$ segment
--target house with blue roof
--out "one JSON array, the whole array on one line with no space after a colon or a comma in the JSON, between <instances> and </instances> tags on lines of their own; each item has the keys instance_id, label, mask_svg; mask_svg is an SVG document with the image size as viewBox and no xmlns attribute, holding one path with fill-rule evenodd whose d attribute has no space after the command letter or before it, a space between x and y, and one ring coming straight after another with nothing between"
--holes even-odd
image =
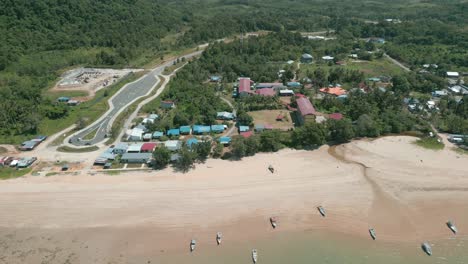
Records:
<instances>
[{"instance_id":1,"label":"house with blue roof","mask_svg":"<svg viewBox=\"0 0 468 264\"><path fill-rule=\"evenodd\" d=\"M198 135L203 134L208 134L212 131L211 130L210 126L198 125L194 125L193 128L193 133Z\"/></svg>"},{"instance_id":2,"label":"house with blue roof","mask_svg":"<svg viewBox=\"0 0 468 264\"><path fill-rule=\"evenodd\" d=\"M220 133L224 132L224 125L211 125L211 131L215 133Z\"/></svg>"},{"instance_id":3,"label":"house with blue roof","mask_svg":"<svg viewBox=\"0 0 468 264\"><path fill-rule=\"evenodd\" d=\"M164 137L164 133L160 131L156 131L152 134L152 138L154 139L158 139L162 137L163 135Z\"/></svg>"},{"instance_id":4,"label":"house with blue roof","mask_svg":"<svg viewBox=\"0 0 468 264\"><path fill-rule=\"evenodd\" d=\"M219 140L220 143L226 146L227 144L228 146L231 142L231 137L220 137Z\"/></svg>"},{"instance_id":5,"label":"house with blue roof","mask_svg":"<svg viewBox=\"0 0 468 264\"><path fill-rule=\"evenodd\" d=\"M298 82L287 82L287 86L289 87L296 88L300 88L301 86L302 85Z\"/></svg>"},{"instance_id":6,"label":"house with blue roof","mask_svg":"<svg viewBox=\"0 0 468 264\"><path fill-rule=\"evenodd\" d=\"M171 129L167 131L167 136L179 136L180 134L180 130L178 129Z\"/></svg>"},{"instance_id":7,"label":"house with blue roof","mask_svg":"<svg viewBox=\"0 0 468 264\"><path fill-rule=\"evenodd\" d=\"M189 126L182 126L178 129L180 130L180 134L185 135L187 135L191 133L191 127Z\"/></svg>"},{"instance_id":8,"label":"house with blue roof","mask_svg":"<svg viewBox=\"0 0 468 264\"><path fill-rule=\"evenodd\" d=\"M195 138L191 138L187 140L186 143L189 148L193 147L191 146L198 143L198 140Z\"/></svg>"},{"instance_id":9,"label":"house with blue roof","mask_svg":"<svg viewBox=\"0 0 468 264\"><path fill-rule=\"evenodd\" d=\"M250 130L249 126L239 126L239 132L246 132Z\"/></svg>"},{"instance_id":10,"label":"house with blue roof","mask_svg":"<svg viewBox=\"0 0 468 264\"><path fill-rule=\"evenodd\" d=\"M71 99L68 97L60 97L56 100L59 102L67 102Z\"/></svg>"}]
</instances>

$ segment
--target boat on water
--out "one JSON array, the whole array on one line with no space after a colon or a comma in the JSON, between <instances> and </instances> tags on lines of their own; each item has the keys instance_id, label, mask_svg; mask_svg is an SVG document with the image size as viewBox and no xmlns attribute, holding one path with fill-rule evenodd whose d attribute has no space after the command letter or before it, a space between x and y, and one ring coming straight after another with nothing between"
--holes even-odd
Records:
<instances>
[{"instance_id":1,"label":"boat on water","mask_svg":"<svg viewBox=\"0 0 468 264\"><path fill-rule=\"evenodd\" d=\"M424 242L421 246L422 250L428 255L431 256L432 254L432 249L428 242Z\"/></svg>"},{"instance_id":2,"label":"boat on water","mask_svg":"<svg viewBox=\"0 0 468 264\"><path fill-rule=\"evenodd\" d=\"M458 231L456 227L450 219L446 224L449 229L450 229L455 235Z\"/></svg>"},{"instance_id":3,"label":"boat on water","mask_svg":"<svg viewBox=\"0 0 468 264\"><path fill-rule=\"evenodd\" d=\"M256 249L253 249L252 252L252 257L253 263L257 263L258 259L258 254Z\"/></svg>"},{"instance_id":4,"label":"boat on water","mask_svg":"<svg viewBox=\"0 0 468 264\"><path fill-rule=\"evenodd\" d=\"M318 206L317 208L321 215L324 217L326 216L325 210L322 206Z\"/></svg>"},{"instance_id":5,"label":"boat on water","mask_svg":"<svg viewBox=\"0 0 468 264\"><path fill-rule=\"evenodd\" d=\"M222 233L221 232L217 232L216 239L218 245L220 245L222 240Z\"/></svg>"},{"instance_id":6,"label":"boat on water","mask_svg":"<svg viewBox=\"0 0 468 264\"><path fill-rule=\"evenodd\" d=\"M196 240L194 239L192 239L190 245L190 250L192 253L195 249L196 244Z\"/></svg>"},{"instance_id":7,"label":"boat on water","mask_svg":"<svg viewBox=\"0 0 468 264\"><path fill-rule=\"evenodd\" d=\"M269 165L268 170L272 173L274 173L274 169L272 165Z\"/></svg>"},{"instance_id":8,"label":"boat on water","mask_svg":"<svg viewBox=\"0 0 468 264\"><path fill-rule=\"evenodd\" d=\"M275 229L277 226L277 221L276 217L270 217L270 222L273 228Z\"/></svg>"},{"instance_id":9,"label":"boat on water","mask_svg":"<svg viewBox=\"0 0 468 264\"><path fill-rule=\"evenodd\" d=\"M369 228L369 233L372 239L375 240L376 240L376 234L374 229L372 227L370 230Z\"/></svg>"}]
</instances>

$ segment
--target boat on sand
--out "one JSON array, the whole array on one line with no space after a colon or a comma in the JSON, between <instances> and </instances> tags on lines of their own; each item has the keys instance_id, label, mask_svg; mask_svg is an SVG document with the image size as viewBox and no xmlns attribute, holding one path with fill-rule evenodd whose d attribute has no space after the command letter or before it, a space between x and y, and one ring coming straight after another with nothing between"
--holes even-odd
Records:
<instances>
[{"instance_id":1,"label":"boat on sand","mask_svg":"<svg viewBox=\"0 0 468 264\"><path fill-rule=\"evenodd\" d=\"M256 249L253 249L252 252L252 257L253 263L257 263L258 259L258 254Z\"/></svg>"},{"instance_id":2,"label":"boat on sand","mask_svg":"<svg viewBox=\"0 0 468 264\"><path fill-rule=\"evenodd\" d=\"M270 222L273 228L275 229L277 226L277 221L276 217L270 217Z\"/></svg>"},{"instance_id":3,"label":"boat on sand","mask_svg":"<svg viewBox=\"0 0 468 264\"><path fill-rule=\"evenodd\" d=\"M446 224L449 229L450 229L455 235L458 231L456 227L450 219Z\"/></svg>"},{"instance_id":4,"label":"boat on sand","mask_svg":"<svg viewBox=\"0 0 468 264\"><path fill-rule=\"evenodd\" d=\"M192 239L190 245L190 250L192 253L195 249L196 244L196 240L194 239Z\"/></svg>"},{"instance_id":5,"label":"boat on sand","mask_svg":"<svg viewBox=\"0 0 468 264\"><path fill-rule=\"evenodd\" d=\"M372 227L370 230L369 228L369 233L372 239L375 240L376 240L376 234L374 229Z\"/></svg>"},{"instance_id":6,"label":"boat on sand","mask_svg":"<svg viewBox=\"0 0 468 264\"><path fill-rule=\"evenodd\" d=\"M221 232L217 232L216 239L218 245L220 245L222 240L222 233Z\"/></svg>"},{"instance_id":7,"label":"boat on sand","mask_svg":"<svg viewBox=\"0 0 468 264\"><path fill-rule=\"evenodd\" d=\"M326 216L325 210L322 206L318 206L317 208L321 215L324 217Z\"/></svg>"},{"instance_id":8,"label":"boat on sand","mask_svg":"<svg viewBox=\"0 0 468 264\"><path fill-rule=\"evenodd\" d=\"M268 170L272 173L274 173L274 169L272 165L269 165Z\"/></svg>"},{"instance_id":9,"label":"boat on sand","mask_svg":"<svg viewBox=\"0 0 468 264\"><path fill-rule=\"evenodd\" d=\"M432 254L432 249L428 242L424 242L421 246L422 250L428 255L431 256Z\"/></svg>"}]
</instances>

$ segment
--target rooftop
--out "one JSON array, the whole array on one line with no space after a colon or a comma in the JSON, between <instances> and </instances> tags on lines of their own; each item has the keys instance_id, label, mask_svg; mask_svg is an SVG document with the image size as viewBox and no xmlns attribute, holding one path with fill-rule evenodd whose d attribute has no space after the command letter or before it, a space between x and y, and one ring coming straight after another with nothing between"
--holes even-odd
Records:
<instances>
[{"instance_id":1,"label":"rooftop","mask_svg":"<svg viewBox=\"0 0 468 264\"><path fill-rule=\"evenodd\" d=\"M250 89L251 82L250 78L240 78L239 81L239 93L246 92L250 92L251 87Z\"/></svg>"},{"instance_id":2,"label":"rooftop","mask_svg":"<svg viewBox=\"0 0 468 264\"><path fill-rule=\"evenodd\" d=\"M264 96L275 96L276 94L275 90L272 88L262 88L264 89L260 89L256 90L256 94Z\"/></svg>"},{"instance_id":3,"label":"rooftop","mask_svg":"<svg viewBox=\"0 0 468 264\"><path fill-rule=\"evenodd\" d=\"M296 99L296 100L300 114L303 116L308 115L313 115L316 113L315 109L309 99L305 97L300 97Z\"/></svg>"},{"instance_id":4,"label":"rooftop","mask_svg":"<svg viewBox=\"0 0 468 264\"><path fill-rule=\"evenodd\" d=\"M321 92L337 96L343 95L347 93L347 91L340 87L327 87L325 88L321 88L320 91Z\"/></svg>"},{"instance_id":5,"label":"rooftop","mask_svg":"<svg viewBox=\"0 0 468 264\"><path fill-rule=\"evenodd\" d=\"M141 147L141 151L152 151L156 148L157 144L158 143L154 143L150 142L148 143L144 143Z\"/></svg>"}]
</instances>

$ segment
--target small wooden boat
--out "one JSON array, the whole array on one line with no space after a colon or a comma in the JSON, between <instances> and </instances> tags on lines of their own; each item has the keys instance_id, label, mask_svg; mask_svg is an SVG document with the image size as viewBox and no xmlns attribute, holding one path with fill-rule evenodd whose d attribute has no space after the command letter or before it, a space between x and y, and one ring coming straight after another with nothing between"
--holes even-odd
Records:
<instances>
[{"instance_id":1,"label":"small wooden boat","mask_svg":"<svg viewBox=\"0 0 468 264\"><path fill-rule=\"evenodd\" d=\"M216 239L218 245L220 245L222 241L222 233L221 232L217 232Z\"/></svg>"},{"instance_id":2,"label":"small wooden boat","mask_svg":"<svg viewBox=\"0 0 468 264\"><path fill-rule=\"evenodd\" d=\"M453 222L449 220L446 224L449 229L450 229L455 235L458 231L456 227L453 223Z\"/></svg>"},{"instance_id":3,"label":"small wooden boat","mask_svg":"<svg viewBox=\"0 0 468 264\"><path fill-rule=\"evenodd\" d=\"M192 253L195 249L196 244L196 240L194 239L192 239L190 245L190 250Z\"/></svg>"},{"instance_id":4,"label":"small wooden boat","mask_svg":"<svg viewBox=\"0 0 468 264\"><path fill-rule=\"evenodd\" d=\"M320 213L324 218L326 215L324 208L322 206L318 206L317 208Z\"/></svg>"},{"instance_id":5,"label":"small wooden boat","mask_svg":"<svg viewBox=\"0 0 468 264\"><path fill-rule=\"evenodd\" d=\"M274 169L272 165L269 165L268 170L272 173L274 173Z\"/></svg>"},{"instance_id":6,"label":"small wooden boat","mask_svg":"<svg viewBox=\"0 0 468 264\"><path fill-rule=\"evenodd\" d=\"M257 263L258 259L258 254L256 249L253 249L252 252L252 257L253 263Z\"/></svg>"},{"instance_id":7,"label":"small wooden boat","mask_svg":"<svg viewBox=\"0 0 468 264\"><path fill-rule=\"evenodd\" d=\"M370 230L369 228L369 233L372 239L375 240L376 240L376 234L374 229L372 227Z\"/></svg>"},{"instance_id":8,"label":"small wooden boat","mask_svg":"<svg viewBox=\"0 0 468 264\"><path fill-rule=\"evenodd\" d=\"M428 255L431 256L432 254L432 249L428 242L424 242L421 246L422 250Z\"/></svg>"},{"instance_id":9,"label":"small wooden boat","mask_svg":"<svg viewBox=\"0 0 468 264\"><path fill-rule=\"evenodd\" d=\"M276 217L270 217L270 222L273 228L276 228L277 226L277 221Z\"/></svg>"}]
</instances>

